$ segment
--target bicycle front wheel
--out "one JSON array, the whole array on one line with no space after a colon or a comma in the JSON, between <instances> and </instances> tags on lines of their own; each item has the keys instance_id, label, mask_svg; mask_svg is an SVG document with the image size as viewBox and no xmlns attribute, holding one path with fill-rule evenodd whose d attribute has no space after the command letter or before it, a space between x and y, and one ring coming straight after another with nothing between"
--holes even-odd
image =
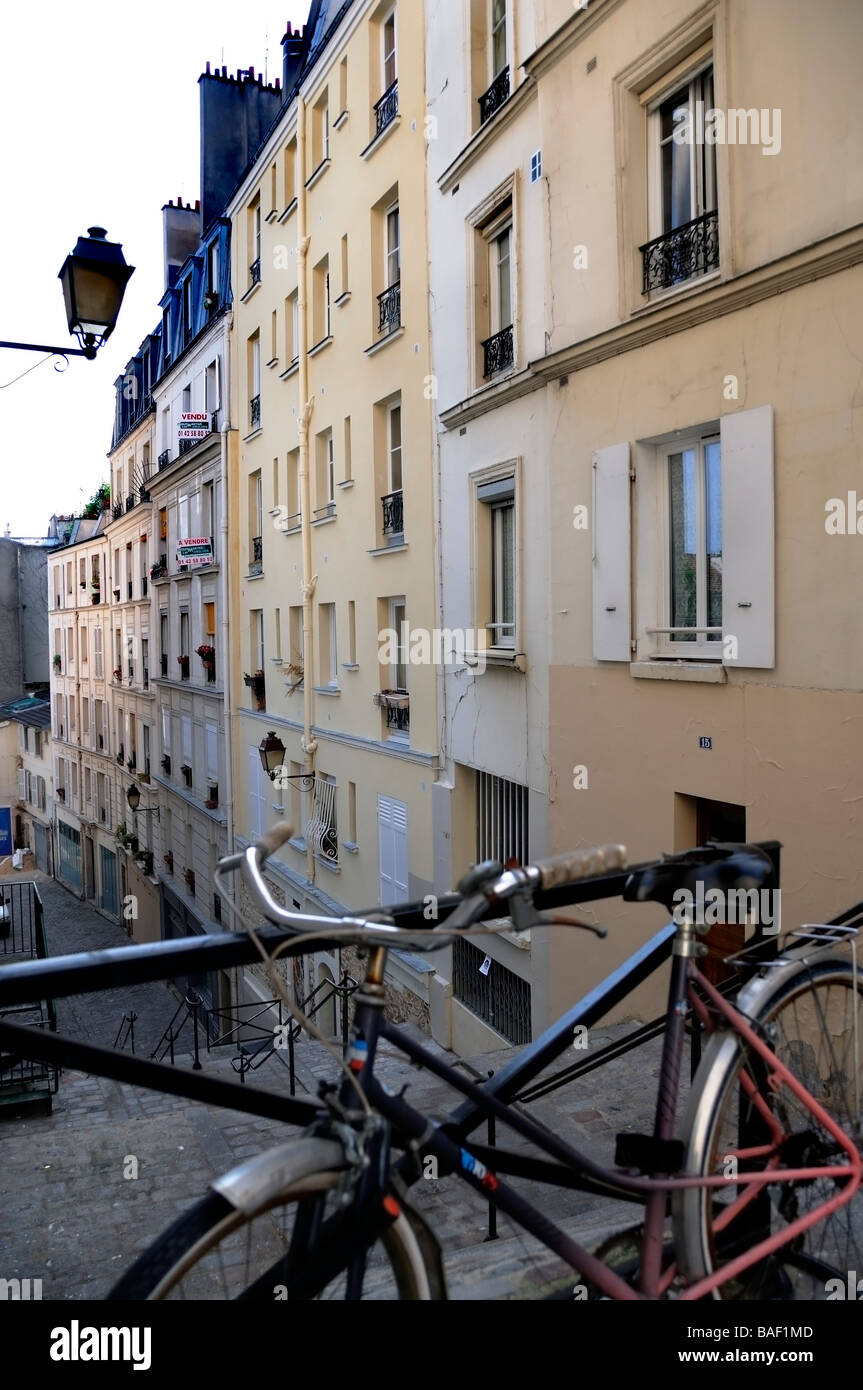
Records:
<instances>
[{"instance_id":1,"label":"bicycle front wheel","mask_svg":"<svg viewBox=\"0 0 863 1390\"><path fill-rule=\"evenodd\" d=\"M299 1138L253 1159L219 1180L211 1192L170 1227L135 1262L108 1296L114 1300L252 1300L270 1302L294 1298L342 1299L349 1296L349 1252L339 1255L316 1247L316 1233L335 1208L334 1200L345 1164L341 1145L325 1139ZM446 1297L440 1268L426 1256L422 1231L405 1208L364 1255L361 1298L377 1300L426 1300ZM312 1276L308 1258L299 1270L296 1250L313 1250L321 1261L320 1273Z\"/></svg>"},{"instance_id":2,"label":"bicycle front wheel","mask_svg":"<svg viewBox=\"0 0 863 1390\"><path fill-rule=\"evenodd\" d=\"M845 1296L850 1271L863 1270L863 1189L832 1211L830 1207L850 1179L832 1177L831 1170L850 1161L842 1145L767 1064L732 1031L720 1031L710 1040L697 1075L686 1117L687 1150L683 1173L726 1177L728 1186L677 1191L673 1203L675 1243L679 1267L688 1284L725 1268L762 1241L820 1209L820 1219L761 1260L729 1278L713 1296L728 1299L822 1299ZM735 1004L786 1067L861 1152L860 1102L863 1091L863 980L846 955L831 951L806 961L797 956L747 984ZM767 1184L745 1204L740 1200L752 1187L734 1182L739 1173L772 1167L810 1170L811 1177Z\"/></svg>"}]
</instances>

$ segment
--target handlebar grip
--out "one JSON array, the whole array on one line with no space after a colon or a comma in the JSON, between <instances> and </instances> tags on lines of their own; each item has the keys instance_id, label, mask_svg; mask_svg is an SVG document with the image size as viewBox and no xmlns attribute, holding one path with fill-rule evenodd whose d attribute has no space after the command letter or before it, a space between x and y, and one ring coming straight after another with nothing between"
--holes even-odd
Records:
<instances>
[{"instance_id":1,"label":"handlebar grip","mask_svg":"<svg viewBox=\"0 0 863 1390\"><path fill-rule=\"evenodd\" d=\"M536 861L535 866L539 874L541 889L551 889L574 881L593 877L617 870L625 870L627 861L626 847L619 844L609 844L603 846L570 852L543 860Z\"/></svg>"},{"instance_id":2,"label":"handlebar grip","mask_svg":"<svg viewBox=\"0 0 863 1390\"><path fill-rule=\"evenodd\" d=\"M258 852L261 864L271 855L287 840L293 836L294 832L293 828L290 824L282 822L275 825L268 831L255 843L255 847Z\"/></svg>"}]
</instances>

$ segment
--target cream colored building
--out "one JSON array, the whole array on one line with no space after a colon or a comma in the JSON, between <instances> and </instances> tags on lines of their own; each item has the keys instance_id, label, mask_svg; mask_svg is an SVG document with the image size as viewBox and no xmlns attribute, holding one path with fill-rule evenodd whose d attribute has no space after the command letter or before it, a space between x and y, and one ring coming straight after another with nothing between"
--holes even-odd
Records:
<instances>
[{"instance_id":1,"label":"cream colored building","mask_svg":"<svg viewBox=\"0 0 863 1390\"><path fill-rule=\"evenodd\" d=\"M461 154L429 147L434 370L438 372L444 573L459 562L466 530L482 526L480 497L473 522L452 533L466 500L447 501L447 488L515 456L518 583L547 583L545 611L524 596L527 702L517 725L483 705L480 770L527 785L530 854L622 840L635 861L714 838L783 841L783 924L825 919L861 897L861 684L858 603L863 567L859 536L847 520L860 470L863 177L853 144L863 113L855 60L863 39L863 13L854 2L830 4L607 0L520 5L511 1L488 12L504 12L514 89L474 134L468 120L478 28L429 36L429 91L440 92L451 50L462 53L462 79L438 98L461 110ZM661 920L661 911L611 902L597 911L610 936L539 932L519 956L503 942L495 958L529 986L533 1033L634 949ZM513 185L513 370L491 382L478 381L473 357L484 327L483 256L471 261L478 221L511 180ZM448 751L456 772L455 820L469 826L460 842L465 862L473 854L471 787L459 802L460 733L454 720ZM460 276L469 287L467 313L457 320ZM636 1007L654 1010L661 996L645 990ZM536 492L548 521L535 527ZM461 609L445 592L445 620ZM539 687L535 720L529 693Z\"/></svg>"},{"instance_id":2,"label":"cream colored building","mask_svg":"<svg viewBox=\"0 0 863 1390\"><path fill-rule=\"evenodd\" d=\"M397 648L379 662L380 632L435 628L436 600L426 224L423 7L408 3L339 5L314 2L304 36L286 34L285 105L231 202L234 294L232 416L240 435L236 489L229 502L234 543L231 639L235 697L236 841L245 844L275 821L290 821L295 836L270 863L270 879L285 902L332 913L423 896L433 888L433 787L437 774L436 672L433 664L411 664ZM430 967L413 956L393 954L391 973L393 1003L407 1015L428 1022ZM271 730L284 747L285 783L271 783L262 771L258 747ZM345 961L319 956L299 991L338 976Z\"/></svg>"}]
</instances>

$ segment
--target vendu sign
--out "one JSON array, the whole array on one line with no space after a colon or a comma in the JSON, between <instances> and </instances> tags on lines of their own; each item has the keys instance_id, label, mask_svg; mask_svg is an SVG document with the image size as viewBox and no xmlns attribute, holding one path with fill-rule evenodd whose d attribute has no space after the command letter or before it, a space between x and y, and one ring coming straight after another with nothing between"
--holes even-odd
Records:
<instances>
[{"instance_id":1,"label":"vendu sign","mask_svg":"<svg viewBox=\"0 0 863 1390\"><path fill-rule=\"evenodd\" d=\"M206 438L211 431L211 418L209 412L184 412L179 416L178 431L178 441L196 441Z\"/></svg>"},{"instance_id":2,"label":"vendu sign","mask_svg":"<svg viewBox=\"0 0 863 1390\"><path fill-rule=\"evenodd\" d=\"M178 565L187 566L198 566L211 564L213 560L212 540L208 537L179 539L177 543L176 560Z\"/></svg>"}]
</instances>

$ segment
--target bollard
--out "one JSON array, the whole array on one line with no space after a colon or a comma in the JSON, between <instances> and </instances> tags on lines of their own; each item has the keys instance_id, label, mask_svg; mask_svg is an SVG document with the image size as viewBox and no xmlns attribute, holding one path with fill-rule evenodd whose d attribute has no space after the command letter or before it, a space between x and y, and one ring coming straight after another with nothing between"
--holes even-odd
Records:
<instances>
[{"instance_id":1,"label":"bollard","mask_svg":"<svg viewBox=\"0 0 863 1390\"><path fill-rule=\"evenodd\" d=\"M488 1234L485 1240L491 1241L498 1239L497 1224L497 1213L495 1200L491 1196L488 1200ZM488 1146L493 1149L496 1145L496 1118L494 1114L490 1114L487 1121ZM488 1080L493 1077L495 1071L491 1070L488 1074Z\"/></svg>"}]
</instances>

